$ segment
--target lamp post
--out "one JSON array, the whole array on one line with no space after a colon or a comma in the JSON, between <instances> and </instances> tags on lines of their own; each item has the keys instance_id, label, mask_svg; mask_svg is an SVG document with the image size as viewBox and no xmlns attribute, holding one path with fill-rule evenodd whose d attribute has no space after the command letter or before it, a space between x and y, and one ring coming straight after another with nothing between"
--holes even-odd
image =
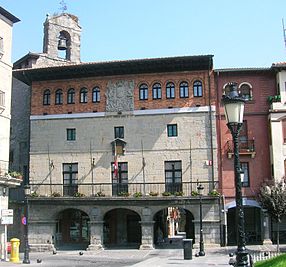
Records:
<instances>
[{"instance_id":1,"label":"lamp post","mask_svg":"<svg viewBox=\"0 0 286 267\"><path fill-rule=\"evenodd\" d=\"M205 256L204 247L203 235L202 220L202 195L204 188L202 184L200 184L197 186L198 194L199 192L200 202L200 232L200 249L198 255L201 256Z\"/></svg>"},{"instance_id":2,"label":"lamp post","mask_svg":"<svg viewBox=\"0 0 286 267\"><path fill-rule=\"evenodd\" d=\"M25 241L24 255L23 264L30 264L29 255L29 250L28 233L28 197L30 194L30 188L28 184L27 183L24 187L25 199L25 218L26 218L24 226L25 232L24 236L25 238L24 243Z\"/></svg>"},{"instance_id":3,"label":"lamp post","mask_svg":"<svg viewBox=\"0 0 286 267\"><path fill-rule=\"evenodd\" d=\"M238 136L243 124L243 118L244 106L245 100L238 94L237 87L237 83L232 82L227 85L229 92L223 96L222 101L224 106L227 125L232 135L233 140L234 156L234 169L235 181L236 203L236 209L237 231L237 244L236 261L235 266L244 267L250 267L249 256L245 246L246 244L245 237L244 214L242 202L242 194L241 189L242 185L241 178L241 171L239 157L239 145Z\"/></svg>"}]
</instances>

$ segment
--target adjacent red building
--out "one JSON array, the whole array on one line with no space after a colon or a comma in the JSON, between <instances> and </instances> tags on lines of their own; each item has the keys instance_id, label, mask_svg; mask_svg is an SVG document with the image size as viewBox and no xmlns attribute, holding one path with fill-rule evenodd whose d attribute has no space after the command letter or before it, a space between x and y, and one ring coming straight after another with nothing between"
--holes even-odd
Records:
<instances>
[{"instance_id":1,"label":"adjacent red building","mask_svg":"<svg viewBox=\"0 0 286 267\"><path fill-rule=\"evenodd\" d=\"M262 184L268 182L272 179L271 174L269 139L269 125L268 121L269 107L267 100L268 96L274 95L276 90L275 73L269 68L250 68L245 69L224 69L215 71L215 80L217 92L217 106L218 152L218 165L219 181L221 193L225 196L225 217L227 228L227 244L236 243L235 210L235 195L234 172L233 151L232 136L226 124L223 107L221 101L227 83L232 82L238 83L239 90L246 100L244 116L244 123L239 138L239 150L241 169L243 171L242 182L242 190L245 215L247 243L259 243L269 239L268 232L269 232L268 223L257 200L257 193Z\"/></svg>"}]
</instances>

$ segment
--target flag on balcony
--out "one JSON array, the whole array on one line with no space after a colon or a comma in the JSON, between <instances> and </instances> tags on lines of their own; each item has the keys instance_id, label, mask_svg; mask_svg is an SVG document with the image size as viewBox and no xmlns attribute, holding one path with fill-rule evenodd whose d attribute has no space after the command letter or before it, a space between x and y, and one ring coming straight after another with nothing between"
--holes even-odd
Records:
<instances>
[{"instance_id":1,"label":"flag on balcony","mask_svg":"<svg viewBox=\"0 0 286 267\"><path fill-rule=\"evenodd\" d=\"M115 152L114 165L114 178L117 178L118 176L118 162L116 153Z\"/></svg>"}]
</instances>

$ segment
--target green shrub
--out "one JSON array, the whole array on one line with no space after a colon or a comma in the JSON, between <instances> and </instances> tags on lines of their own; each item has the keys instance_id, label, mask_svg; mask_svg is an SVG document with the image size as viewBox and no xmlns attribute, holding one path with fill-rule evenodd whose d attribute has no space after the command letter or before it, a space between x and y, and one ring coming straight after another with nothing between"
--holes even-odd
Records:
<instances>
[{"instance_id":1,"label":"green shrub","mask_svg":"<svg viewBox=\"0 0 286 267\"><path fill-rule=\"evenodd\" d=\"M126 197L130 196L130 193L125 191L121 191L123 192L119 192L118 195L118 196L122 196Z\"/></svg>"},{"instance_id":2,"label":"green shrub","mask_svg":"<svg viewBox=\"0 0 286 267\"><path fill-rule=\"evenodd\" d=\"M105 193L102 191L100 191L96 193L96 196L101 197L105 197Z\"/></svg>"},{"instance_id":3,"label":"green shrub","mask_svg":"<svg viewBox=\"0 0 286 267\"><path fill-rule=\"evenodd\" d=\"M72 195L75 197L85 197L85 194L78 192L76 192Z\"/></svg>"},{"instance_id":4,"label":"green shrub","mask_svg":"<svg viewBox=\"0 0 286 267\"><path fill-rule=\"evenodd\" d=\"M154 192L152 191L148 194L151 196L158 196L160 194L158 192Z\"/></svg>"},{"instance_id":5,"label":"green shrub","mask_svg":"<svg viewBox=\"0 0 286 267\"><path fill-rule=\"evenodd\" d=\"M191 194L191 196L198 196L200 194L196 191L192 191Z\"/></svg>"},{"instance_id":6,"label":"green shrub","mask_svg":"<svg viewBox=\"0 0 286 267\"><path fill-rule=\"evenodd\" d=\"M133 196L139 198L137 197L142 197L142 193L140 192L135 192L133 195Z\"/></svg>"},{"instance_id":7,"label":"green shrub","mask_svg":"<svg viewBox=\"0 0 286 267\"><path fill-rule=\"evenodd\" d=\"M54 192L50 195L53 197L60 197L62 195L58 192Z\"/></svg>"},{"instance_id":8,"label":"green shrub","mask_svg":"<svg viewBox=\"0 0 286 267\"><path fill-rule=\"evenodd\" d=\"M210 191L208 195L211 196L220 196L220 193L215 189L214 188L211 192Z\"/></svg>"}]
</instances>

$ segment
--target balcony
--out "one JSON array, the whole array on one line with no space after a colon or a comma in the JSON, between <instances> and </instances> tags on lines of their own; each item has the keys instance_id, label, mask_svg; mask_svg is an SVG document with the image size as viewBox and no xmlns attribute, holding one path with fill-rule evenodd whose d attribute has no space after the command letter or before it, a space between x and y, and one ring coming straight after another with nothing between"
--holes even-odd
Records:
<instances>
[{"instance_id":1,"label":"balcony","mask_svg":"<svg viewBox=\"0 0 286 267\"><path fill-rule=\"evenodd\" d=\"M35 198L39 197L58 198L89 198L87 199L96 198L114 198L112 199L121 198L142 198L147 199L158 197L158 198L167 197L189 197L198 195L197 189L198 183L202 184L204 187L203 195L217 196L218 194L212 189L218 187L218 181L213 182L207 181L200 181L198 182L187 182L170 184L162 183L92 183L84 183L71 185L61 184L34 184L36 183L30 184L31 190L31 197Z\"/></svg>"},{"instance_id":2,"label":"balcony","mask_svg":"<svg viewBox=\"0 0 286 267\"><path fill-rule=\"evenodd\" d=\"M251 140L244 140L239 142L239 155L242 156L249 156L252 158L254 158L256 156L255 145L255 140L253 139ZM233 149L233 141L227 141L227 155L230 160L232 158L234 154Z\"/></svg>"}]
</instances>

